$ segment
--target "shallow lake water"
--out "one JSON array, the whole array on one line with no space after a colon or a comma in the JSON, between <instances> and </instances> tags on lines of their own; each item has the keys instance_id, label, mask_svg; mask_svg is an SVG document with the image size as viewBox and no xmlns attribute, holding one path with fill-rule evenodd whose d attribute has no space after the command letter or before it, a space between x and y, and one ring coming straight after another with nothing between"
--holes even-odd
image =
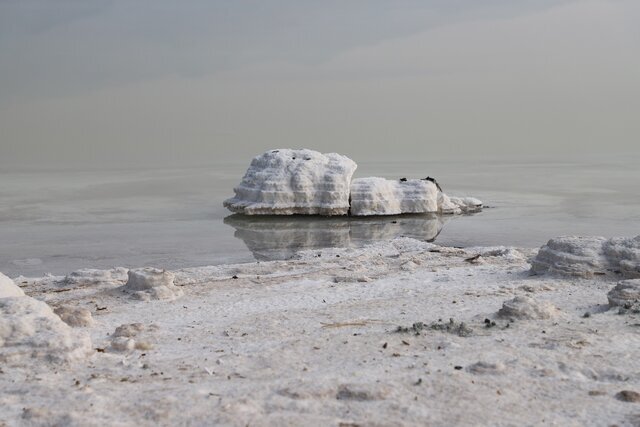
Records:
<instances>
[{"instance_id":1,"label":"shallow lake water","mask_svg":"<svg viewBox=\"0 0 640 427\"><path fill-rule=\"evenodd\" d=\"M377 240L405 236L456 246L479 246L500 245L538 247L554 236L570 234L616 236L640 234L640 175L636 158L584 162L444 161L360 162L355 176L380 176L390 178L435 176L447 194L475 196L490 207L475 215L438 217L433 215L367 218L269 217L251 218L231 214L221 206L224 199L230 197L248 165L248 161L192 168L133 170L121 169L0 172L0 271L11 276L23 275L62 274L81 268L152 266L173 269L184 267L261 260L290 258L299 250L336 246L358 246Z\"/></svg>"}]
</instances>

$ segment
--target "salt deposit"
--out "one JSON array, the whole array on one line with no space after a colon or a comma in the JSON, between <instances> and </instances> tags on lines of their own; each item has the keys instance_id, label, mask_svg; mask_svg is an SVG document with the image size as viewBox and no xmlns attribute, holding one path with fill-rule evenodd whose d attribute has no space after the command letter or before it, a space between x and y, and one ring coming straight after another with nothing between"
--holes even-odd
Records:
<instances>
[{"instance_id":1,"label":"salt deposit","mask_svg":"<svg viewBox=\"0 0 640 427\"><path fill-rule=\"evenodd\" d=\"M82 307L75 307L62 305L55 308L54 313L60 317L60 319L70 326L75 327L88 327L93 326L94 322L91 312L87 309Z\"/></svg>"},{"instance_id":2,"label":"salt deposit","mask_svg":"<svg viewBox=\"0 0 640 427\"><path fill-rule=\"evenodd\" d=\"M406 213L434 213L438 211L437 198L438 191L434 182L423 180L389 180L382 178L372 177L354 179L351 185L351 214L355 216L382 215L396 215Z\"/></svg>"},{"instance_id":3,"label":"salt deposit","mask_svg":"<svg viewBox=\"0 0 640 427\"><path fill-rule=\"evenodd\" d=\"M268 151L254 158L240 184L234 190L236 196L223 202L224 206L232 211L249 215L291 215L295 214L346 215L349 209L349 189L351 178L357 167L356 163L347 157L334 153L324 154L311 150L304 149L300 150L281 149Z\"/></svg>"},{"instance_id":4,"label":"salt deposit","mask_svg":"<svg viewBox=\"0 0 640 427\"><path fill-rule=\"evenodd\" d=\"M637 425L636 393L640 392L640 360L635 356L640 342L635 311L621 317L618 310L600 310L604 293L616 284L609 275L580 278L530 276L528 259L535 251L519 248L452 248L404 237L356 248L331 248L302 252L291 260L189 268L173 272L184 294L180 301L142 304L125 297L109 283L61 288L52 277L28 280L23 289L28 295L49 296L52 305L85 307L91 310L96 324L85 332L90 333L96 352L64 367L42 362L49 351L33 358L31 352L20 359L28 369L17 369L0 361L0 425L243 425ZM8 330L27 336L22 322L16 329L0 309L0 337ZM69 333L79 332L51 318L33 327L39 335L53 322ZM12 319L30 318L28 307L20 306ZM34 301L30 297L0 298L0 301ZM504 302L508 316L492 316ZM480 254L483 263L467 261ZM536 299L517 299L525 292Z\"/></svg>"},{"instance_id":5,"label":"salt deposit","mask_svg":"<svg viewBox=\"0 0 640 427\"><path fill-rule=\"evenodd\" d=\"M159 299L167 299L171 300L183 295L182 290L174 285L174 274L168 271L155 268L148 267L146 268L132 269L128 271L128 280L123 289L124 291L132 294L137 298L142 300Z\"/></svg>"},{"instance_id":6,"label":"salt deposit","mask_svg":"<svg viewBox=\"0 0 640 427\"><path fill-rule=\"evenodd\" d=\"M29 297L9 297L0 299L0 362L4 364L20 366L36 363L33 359L43 362L59 363L79 361L92 352L91 341L86 333L73 330L56 315L47 304Z\"/></svg>"},{"instance_id":7,"label":"salt deposit","mask_svg":"<svg viewBox=\"0 0 640 427\"><path fill-rule=\"evenodd\" d=\"M613 268L618 268L623 276L629 278L640 278L640 235L633 238L613 238L604 243L603 247L603 251Z\"/></svg>"},{"instance_id":8,"label":"salt deposit","mask_svg":"<svg viewBox=\"0 0 640 427\"><path fill-rule=\"evenodd\" d=\"M350 214L356 216L393 215L416 213L432 213L455 214L478 211L482 206L482 202L474 198L449 197L442 192L438 184L432 178L390 180L376 177L351 179L357 166L351 159L334 153L322 154L312 150L301 150L281 149L272 150L254 158L241 183L234 190L236 196L223 202L224 206L234 212L250 215L286 215L301 214L333 216Z\"/></svg>"},{"instance_id":9,"label":"salt deposit","mask_svg":"<svg viewBox=\"0 0 640 427\"><path fill-rule=\"evenodd\" d=\"M607 295L610 307L632 307L634 306L640 308L640 279L634 279L632 280L625 280L618 283Z\"/></svg>"},{"instance_id":10,"label":"salt deposit","mask_svg":"<svg viewBox=\"0 0 640 427\"><path fill-rule=\"evenodd\" d=\"M504 302L502 308L498 311L498 315L505 318L526 319L547 319L556 317L559 314L557 308L551 303L543 301L537 301L532 298L524 296L518 296L510 300Z\"/></svg>"},{"instance_id":11,"label":"salt deposit","mask_svg":"<svg viewBox=\"0 0 640 427\"><path fill-rule=\"evenodd\" d=\"M596 275L614 274L618 273L627 278L640 277L640 236L633 238L613 238L608 240L603 237L587 237L565 236L552 239L540 249L537 255L532 261L532 272L540 274L547 272L582 277L592 277Z\"/></svg>"},{"instance_id":12,"label":"salt deposit","mask_svg":"<svg viewBox=\"0 0 640 427\"><path fill-rule=\"evenodd\" d=\"M13 280L0 272L0 298L25 296L25 295L21 288L17 286Z\"/></svg>"}]
</instances>

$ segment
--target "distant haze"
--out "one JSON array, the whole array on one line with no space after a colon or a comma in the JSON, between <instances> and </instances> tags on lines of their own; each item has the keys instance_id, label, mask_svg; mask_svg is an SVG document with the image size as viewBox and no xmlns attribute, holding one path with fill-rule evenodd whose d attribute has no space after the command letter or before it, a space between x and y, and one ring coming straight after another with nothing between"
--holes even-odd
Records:
<instances>
[{"instance_id":1,"label":"distant haze","mask_svg":"<svg viewBox=\"0 0 640 427\"><path fill-rule=\"evenodd\" d=\"M402 0L250 1L0 0L0 167L147 166L206 164L224 161L243 161L271 147L304 147L347 154L356 160L431 159L460 155L473 157L520 156L563 157L638 154L640 150L640 1L487 0Z\"/></svg>"}]
</instances>

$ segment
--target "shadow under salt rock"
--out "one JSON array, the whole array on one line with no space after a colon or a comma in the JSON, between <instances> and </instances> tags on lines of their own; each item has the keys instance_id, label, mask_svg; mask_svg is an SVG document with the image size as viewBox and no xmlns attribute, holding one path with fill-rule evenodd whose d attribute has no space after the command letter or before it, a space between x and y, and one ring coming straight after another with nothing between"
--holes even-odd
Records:
<instances>
[{"instance_id":1,"label":"shadow under salt rock","mask_svg":"<svg viewBox=\"0 0 640 427\"><path fill-rule=\"evenodd\" d=\"M399 237L409 237L424 241L431 242L435 240L445 224L452 217L433 214L416 214L393 216L356 218L352 217L327 217L302 215L286 216L248 216L234 213L223 220L225 224L235 228L234 236L244 242L257 260L276 260L289 259L299 251L314 249L356 247L377 241L393 239Z\"/></svg>"}]
</instances>

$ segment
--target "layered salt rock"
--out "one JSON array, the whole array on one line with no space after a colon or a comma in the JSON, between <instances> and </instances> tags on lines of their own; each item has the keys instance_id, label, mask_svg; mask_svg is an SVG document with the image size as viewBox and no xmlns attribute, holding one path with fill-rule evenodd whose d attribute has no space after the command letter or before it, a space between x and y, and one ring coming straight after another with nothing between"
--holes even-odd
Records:
<instances>
[{"instance_id":1,"label":"layered salt rock","mask_svg":"<svg viewBox=\"0 0 640 427\"><path fill-rule=\"evenodd\" d=\"M358 216L387 215L395 215L413 213L430 213L457 214L476 211L482 207L482 202L474 198L463 198L449 197L440 191L437 185L432 181L424 179L398 180L392 180L376 177L353 179L351 187L351 215Z\"/></svg>"},{"instance_id":2,"label":"layered salt rock","mask_svg":"<svg viewBox=\"0 0 640 427\"><path fill-rule=\"evenodd\" d=\"M499 317L522 319L547 319L556 317L558 313L557 308L551 303L543 301L537 301L529 297L523 296L519 296L504 302L502 307L497 313Z\"/></svg>"},{"instance_id":3,"label":"layered salt rock","mask_svg":"<svg viewBox=\"0 0 640 427\"><path fill-rule=\"evenodd\" d=\"M607 240L602 237L590 237L564 236L549 240L547 244L541 247L538 253L531 263L531 271L538 274L548 272L580 277L592 277L594 273L605 272L609 263L603 252L603 245Z\"/></svg>"},{"instance_id":4,"label":"layered salt rock","mask_svg":"<svg viewBox=\"0 0 640 427\"><path fill-rule=\"evenodd\" d=\"M30 297L16 297L0 298L0 365L21 366L31 364L34 360L55 363L75 362L83 359L93 351L90 338L85 332L73 330L58 317L47 304Z\"/></svg>"},{"instance_id":5,"label":"layered salt rock","mask_svg":"<svg viewBox=\"0 0 640 427\"><path fill-rule=\"evenodd\" d=\"M600 274L615 272L626 278L640 278L640 235L633 238L614 238L565 236L552 239L540 249L537 255L532 261L532 272L540 274L548 272L587 278Z\"/></svg>"},{"instance_id":6,"label":"layered salt rock","mask_svg":"<svg viewBox=\"0 0 640 427\"><path fill-rule=\"evenodd\" d=\"M635 279L631 280L625 280L618 283L607 295L610 307L631 307L640 306L640 279Z\"/></svg>"},{"instance_id":7,"label":"layered salt rock","mask_svg":"<svg viewBox=\"0 0 640 427\"><path fill-rule=\"evenodd\" d=\"M640 278L640 235L633 238L613 238L605 242L603 246L603 251L605 256L613 268L617 268L625 278Z\"/></svg>"},{"instance_id":8,"label":"layered salt rock","mask_svg":"<svg viewBox=\"0 0 640 427\"><path fill-rule=\"evenodd\" d=\"M396 215L404 213L432 213L438 211L437 198L438 191L434 182L423 180L413 180L399 181L375 177L354 179L351 185L351 214L355 216L378 215Z\"/></svg>"},{"instance_id":9,"label":"layered salt rock","mask_svg":"<svg viewBox=\"0 0 640 427\"><path fill-rule=\"evenodd\" d=\"M289 149L270 150L253 159L240 184L234 190L236 196L223 202L224 206L234 212L250 215L285 215L300 214L323 215L346 215L349 210L349 196L351 179L357 167L356 163L347 157L334 153L324 154L308 149L295 150Z\"/></svg>"},{"instance_id":10,"label":"layered salt rock","mask_svg":"<svg viewBox=\"0 0 640 427\"><path fill-rule=\"evenodd\" d=\"M94 323L91 312L88 309L80 307L63 306L59 306L54 309L54 313L59 316L61 320L70 326L75 327L91 327Z\"/></svg>"},{"instance_id":11,"label":"layered salt rock","mask_svg":"<svg viewBox=\"0 0 640 427\"><path fill-rule=\"evenodd\" d=\"M75 287L88 286L104 283L110 283L125 282L127 279L127 268L119 267L109 270L85 269L77 270L64 277L64 279L58 283L62 285Z\"/></svg>"},{"instance_id":12,"label":"layered salt rock","mask_svg":"<svg viewBox=\"0 0 640 427\"><path fill-rule=\"evenodd\" d=\"M18 287L12 279L6 276L0 272L0 298L15 297L19 297L25 295L22 289Z\"/></svg>"},{"instance_id":13,"label":"layered salt rock","mask_svg":"<svg viewBox=\"0 0 640 427\"><path fill-rule=\"evenodd\" d=\"M128 270L128 280L123 289L125 292L130 293L135 297L142 300L161 299L167 299L171 300L183 295L183 291L174 285L175 275L169 271L148 267L145 268L134 269Z\"/></svg>"}]
</instances>

